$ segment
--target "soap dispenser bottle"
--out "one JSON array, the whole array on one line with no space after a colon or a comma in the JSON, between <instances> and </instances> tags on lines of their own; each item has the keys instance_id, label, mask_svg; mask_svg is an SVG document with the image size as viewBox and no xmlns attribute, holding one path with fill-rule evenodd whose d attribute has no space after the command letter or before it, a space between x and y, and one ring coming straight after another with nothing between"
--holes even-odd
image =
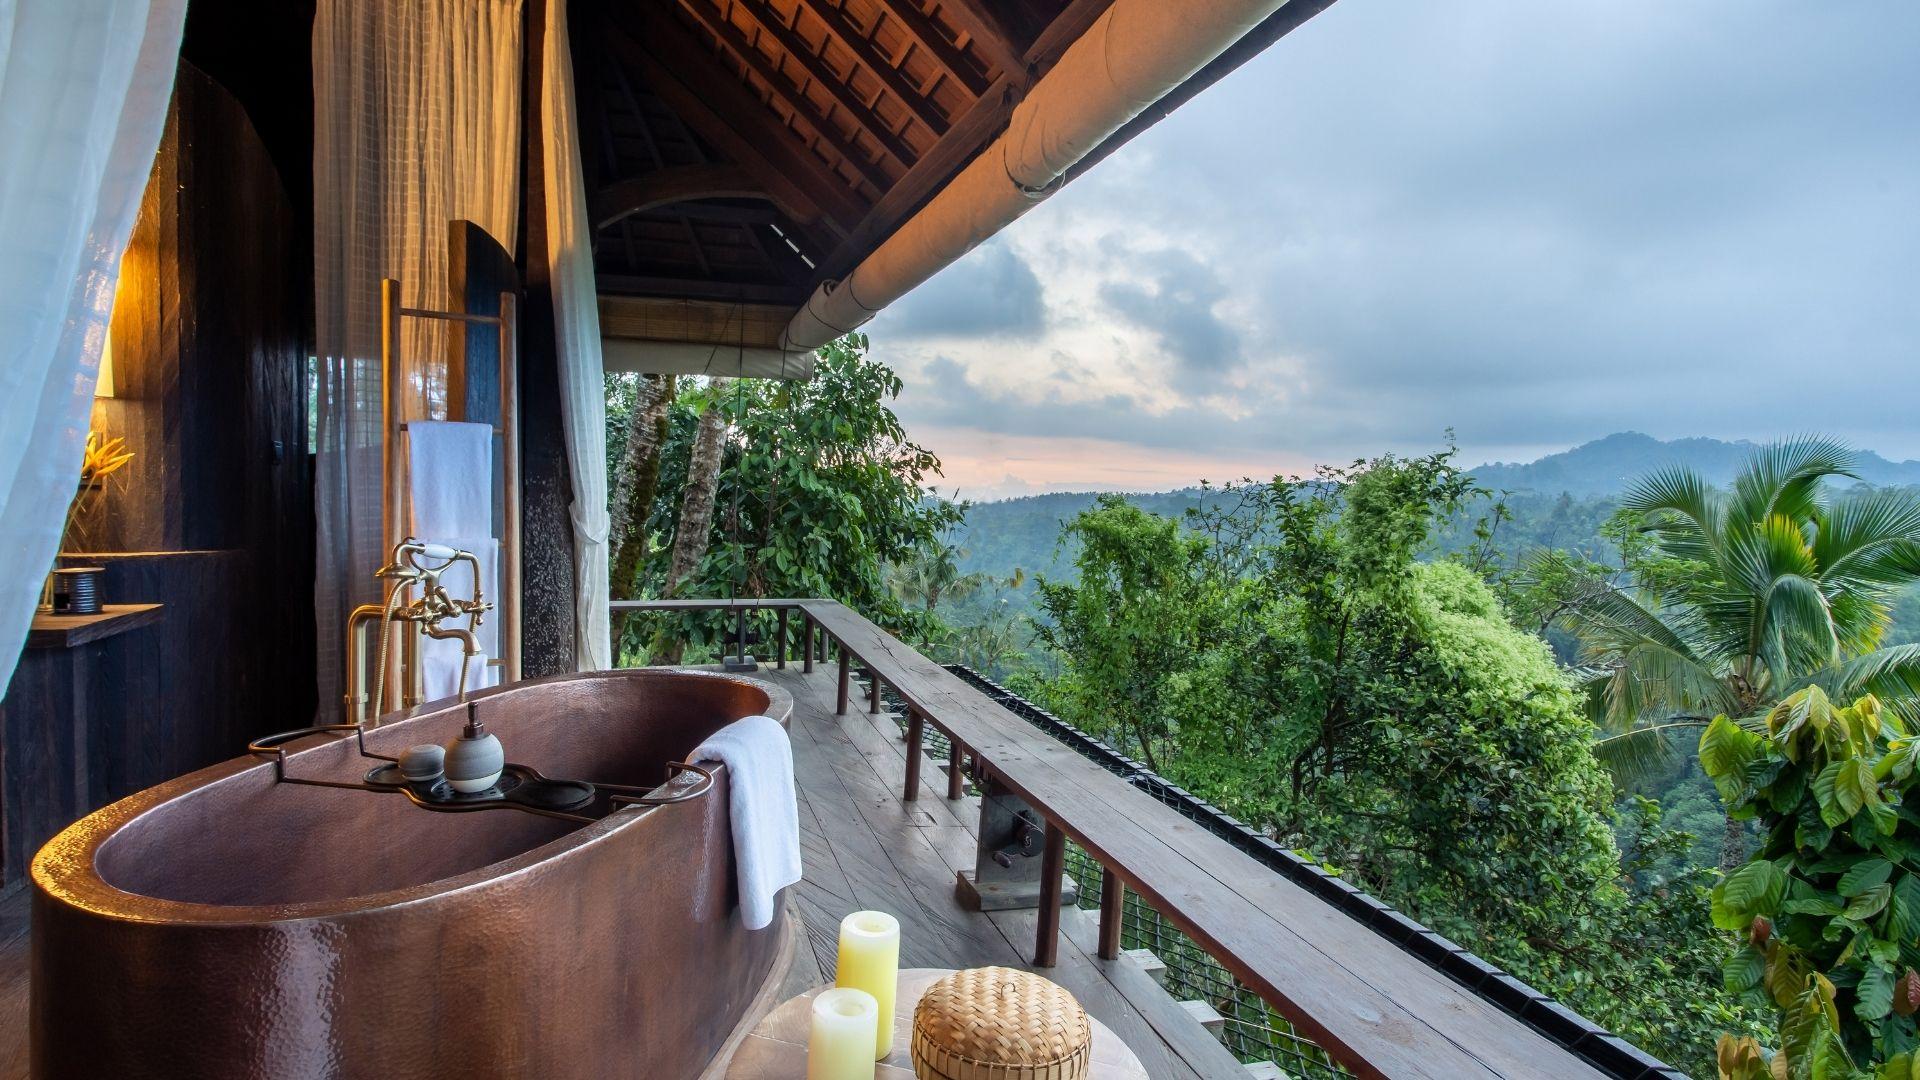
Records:
<instances>
[{"instance_id":1,"label":"soap dispenser bottle","mask_svg":"<svg viewBox=\"0 0 1920 1080\"><path fill-rule=\"evenodd\" d=\"M503 745L496 736L487 732L477 717L475 704L469 702L467 721L459 737L446 745L444 775L450 786L458 793L469 794L484 792L493 787L501 775L505 764Z\"/></svg>"}]
</instances>

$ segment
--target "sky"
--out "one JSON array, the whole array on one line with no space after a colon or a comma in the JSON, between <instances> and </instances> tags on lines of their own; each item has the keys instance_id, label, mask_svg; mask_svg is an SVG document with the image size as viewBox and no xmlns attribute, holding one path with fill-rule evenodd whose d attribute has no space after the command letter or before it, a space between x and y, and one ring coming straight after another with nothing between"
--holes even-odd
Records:
<instances>
[{"instance_id":1,"label":"sky","mask_svg":"<svg viewBox=\"0 0 1920 1080\"><path fill-rule=\"evenodd\" d=\"M1617 431L1759 439L1816 430L1900 460L1920 453L1920 0L1340 0L872 321L873 352L907 380L897 408L913 437L943 457L946 489L977 500L1053 490L1159 490L1441 446L1451 429L1466 462L1530 459Z\"/></svg>"}]
</instances>

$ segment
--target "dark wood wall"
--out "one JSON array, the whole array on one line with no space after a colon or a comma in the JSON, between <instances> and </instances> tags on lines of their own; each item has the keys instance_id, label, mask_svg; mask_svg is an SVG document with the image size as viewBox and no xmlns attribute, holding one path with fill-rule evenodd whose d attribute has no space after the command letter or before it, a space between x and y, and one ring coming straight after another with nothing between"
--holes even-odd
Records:
<instances>
[{"instance_id":1,"label":"dark wood wall","mask_svg":"<svg viewBox=\"0 0 1920 1080\"><path fill-rule=\"evenodd\" d=\"M306 444L311 239L302 213L240 103L219 84L183 61L163 137L122 270L112 327L115 397L96 399L94 429L125 438L136 457L108 486L79 546L95 553L75 561L107 565L103 594L109 603L157 602L165 605L159 624L74 649L27 649L0 709L0 806L5 816L4 876L11 885L39 844L65 824L106 802L238 753L252 736L309 723L315 709L312 486Z\"/></svg>"}]
</instances>

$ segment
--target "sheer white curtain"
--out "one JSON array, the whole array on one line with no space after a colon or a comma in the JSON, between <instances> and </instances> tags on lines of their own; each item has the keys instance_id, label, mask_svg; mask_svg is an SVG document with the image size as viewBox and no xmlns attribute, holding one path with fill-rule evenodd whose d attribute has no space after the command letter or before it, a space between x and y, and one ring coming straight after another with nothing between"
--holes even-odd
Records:
<instances>
[{"instance_id":1,"label":"sheer white curtain","mask_svg":"<svg viewBox=\"0 0 1920 1080\"><path fill-rule=\"evenodd\" d=\"M97 368L111 310L119 263L160 141L177 63L186 0L0 0L0 552L9 564L0 579L0 689L9 681L37 602L44 571L52 566L67 505L75 492Z\"/></svg>"},{"instance_id":2,"label":"sheer white curtain","mask_svg":"<svg viewBox=\"0 0 1920 1080\"><path fill-rule=\"evenodd\" d=\"M470 219L511 249L517 228L522 42L521 0L320 0L314 22L316 339L320 372L318 392L316 600L322 716L339 707L345 620L354 606L380 599L373 572L386 558L381 530L381 387L378 292L382 276L400 280L406 305L446 308L448 221ZM444 417L446 325L411 318L404 321L400 348L411 371L406 416Z\"/></svg>"},{"instance_id":3,"label":"sheer white curtain","mask_svg":"<svg viewBox=\"0 0 1920 1080\"><path fill-rule=\"evenodd\" d=\"M597 298L569 49L565 0L551 0L546 6L541 92L546 219L563 421L573 488L571 512L574 545L576 658L580 670L598 670L612 665L609 635L608 501L605 454L605 390Z\"/></svg>"}]
</instances>

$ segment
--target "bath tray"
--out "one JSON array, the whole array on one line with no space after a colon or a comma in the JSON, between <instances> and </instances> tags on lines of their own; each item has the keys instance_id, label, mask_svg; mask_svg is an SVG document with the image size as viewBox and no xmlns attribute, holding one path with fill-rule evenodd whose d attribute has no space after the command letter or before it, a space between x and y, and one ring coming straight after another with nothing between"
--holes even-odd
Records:
<instances>
[{"instance_id":1,"label":"bath tray","mask_svg":"<svg viewBox=\"0 0 1920 1080\"><path fill-rule=\"evenodd\" d=\"M274 734L248 744L249 754L273 757L277 782L404 794L415 806L438 812L465 812L506 809L588 824L629 806L659 806L691 800L710 792L714 780L710 770L689 762L667 762L669 781L655 788L546 777L530 766L507 762L499 780L486 792L458 793L443 779L430 786L409 783L400 776L397 759L367 750L362 725L322 725ZM288 776L286 745L311 735L339 734L353 733L360 756L378 761L359 782Z\"/></svg>"},{"instance_id":2,"label":"bath tray","mask_svg":"<svg viewBox=\"0 0 1920 1080\"><path fill-rule=\"evenodd\" d=\"M365 778L370 787L404 792L417 805L434 810L457 811L488 809L499 803L511 803L517 808L533 808L562 812L579 810L591 804L598 795L595 785L584 781L549 779L530 767L508 762L495 784L481 792L459 793L443 778L429 786L408 783L401 774L397 763L387 762L370 769Z\"/></svg>"}]
</instances>

